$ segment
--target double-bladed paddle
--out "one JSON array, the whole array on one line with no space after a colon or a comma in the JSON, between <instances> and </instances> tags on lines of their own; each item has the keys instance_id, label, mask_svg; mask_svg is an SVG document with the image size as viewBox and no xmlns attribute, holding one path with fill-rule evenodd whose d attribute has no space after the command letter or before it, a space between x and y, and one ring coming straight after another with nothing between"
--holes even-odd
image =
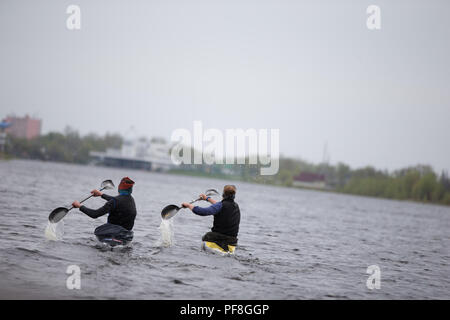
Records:
<instances>
[{"instance_id":1,"label":"double-bladed paddle","mask_svg":"<svg viewBox=\"0 0 450 320\"><path fill-rule=\"evenodd\" d=\"M70 208L64 207L59 207L55 209L50 213L49 217L49 221L52 223L56 223L58 222L65 217L70 210L74 208L72 205ZM111 181L113 180L106 180L101 183L101 185L99 191L101 191L107 189L112 189L115 187L113 182ZM91 198L93 195L91 194L90 196L79 202L82 203Z\"/></svg>"},{"instance_id":2,"label":"double-bladed paddle","mask_svg":"<svg viewBox=\"0 0 450 320\"><path fill-rule=\"evenodd\" d=\"M176 215L179 210L183 209L183 207L180 207L172 204L167 206L162 210L161 215L162 219L166 220L171 218ZM205 195L208 197L216 195L220 195L218 191L214 189L210 189L206 190ZM203 198L198 198L189 202L191 204L196 202L202 199Z\"/></svg>"}]
</instances>

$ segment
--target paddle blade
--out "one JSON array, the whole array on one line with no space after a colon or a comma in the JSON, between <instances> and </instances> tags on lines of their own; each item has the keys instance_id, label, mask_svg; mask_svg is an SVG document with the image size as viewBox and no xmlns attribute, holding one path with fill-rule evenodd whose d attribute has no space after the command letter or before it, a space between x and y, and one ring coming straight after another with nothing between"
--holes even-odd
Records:
<instances>
[{"instance_id":1,"label":"paddle blade","mask_svg":"<svg viewBox=\"0 0 450 320\"><path fill-rule=\"evenodd\" d=\"M106 180L101 183L101 188L104 189L114 189L115 187L114 182L113 184L112 180Z\"/></svg>"},{"instance_id":2,"label":"paddle blade","mask_svg":"<svg viewBox=\"0 0 450 320\"><path fill-rule=\"evenodd\" d=\"M210 196L219 195L219 192L215 189L210 189L206 190L205 194L206 196Z\"/></svg>"},{"instance_id":3,"label":"paddle blade","mask_svg":"<svg viewBox=\"0 0 450 320\"><path fill-rule=\"evenodd\" d=\"M53 223L57 223L58 222L68 214L69 209L64 207L60 207L55 209L50 213L49 217L49 221Z\"/></svg>"},{"instance_id":4,"label":"paddle blade","mask_svg":"<svg viewBox=\"0 0 450 320\"><path fill-rule=\"evenodd\" d=\"M165 220L172 218L181 208L175 205L168 205L163 209L161 213L161 217Z\"/></svg>"}]
</instances>

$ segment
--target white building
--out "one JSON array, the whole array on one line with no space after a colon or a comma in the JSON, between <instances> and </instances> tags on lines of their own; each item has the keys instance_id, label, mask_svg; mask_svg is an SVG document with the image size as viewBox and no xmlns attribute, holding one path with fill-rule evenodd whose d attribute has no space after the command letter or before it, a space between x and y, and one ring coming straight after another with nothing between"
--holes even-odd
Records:
<instances>
[{"instance_id":1,"label":"white building","mask_svg":"<svg viewBox=\"0 0 450 320\"><path fill-rule=\"evenodd\" d=\"M175 167L170 158L170 151L171 147L163 138L154 138L150 141L144 138L142 138L135 140L126 140L120 149L109 148L104 152L91 151L90 155L95 164L102 164L107 166L133 168L155 171L166 171Z\"/></svg>"}]
</instances>

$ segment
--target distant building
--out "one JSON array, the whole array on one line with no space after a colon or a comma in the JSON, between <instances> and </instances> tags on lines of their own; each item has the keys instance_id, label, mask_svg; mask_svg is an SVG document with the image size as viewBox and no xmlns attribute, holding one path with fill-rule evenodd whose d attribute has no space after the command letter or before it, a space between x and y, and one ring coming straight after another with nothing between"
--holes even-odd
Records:
<instances>
[{"instance_id":1,"label":"distant building","mask_svg":"<svg viewBox=\"0 0 450 320\"><path fill-rule=\"evenodd\" d=\"M22 117L10 116L6 117L3 121L11 124L9 127L5 129L6 133L16 137L28 139L32 139L40 136L41 130L41 120L39 119L32 118L28 116Z\"/></svg>"},{"instance_id":2,"label":"distant building","mask_svg":"<svg viewBox=\"0 0 450 320\"><path fill-rule=\"evenodd\" d=\"M6 143L6 134L5 130L9 127L10 127L11 124L5 121L1 121L3 122L0 122L0 152L4 152Z\"/></svg>"},{"instance_id":3,"label":"distant building","mask_svg":"<svg viewBox=\"0 0 450 320\"><path fill-rule=\"evenodd\" d=\"M323 189L326 188L325 176L321 174L317 174L309 172L301 172L299 175L294 177L293 180L293 186L309 188Z\"/></svg>"},{"instance_id":4,"label":"distant building","mask_svg":"<svg viewBox=\"0 0 450 320\"><path fill-rule=\"evenodd\" d=\"M130 168L154 171L166 171L175 167L170 158L170 146L166 143L164 139L153 139L149 141L145 139L140 139L136 140L128 140L124 142L121 149L115 149L109 148L105 152L91 151L90 156L94 164L97 164L114 167L119 167Z\"/></svg>"}]
</instances>

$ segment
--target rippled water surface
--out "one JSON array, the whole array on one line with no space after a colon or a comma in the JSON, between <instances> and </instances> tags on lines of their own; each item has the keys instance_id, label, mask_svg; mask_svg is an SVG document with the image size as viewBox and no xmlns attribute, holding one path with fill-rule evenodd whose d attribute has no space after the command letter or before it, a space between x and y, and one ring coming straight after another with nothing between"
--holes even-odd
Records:
<instances>
[{"instance_id":1,"label":"rippled water surface","mask_svg":"<svg viewBox=\"0 0 450 320\"><path fill-rule=\"evenodd\" d=\"M236 198L242 214L238 248L234 257L224 257L201 251L201 237L211 226L213 217L199 217L184 209L173 219L174 246L161 248L160 211L165 205L190 200L206 189L213 188L219 189L229 181L109 168L15 160L0 162L0 298L199 299L384 299L450 298L450 207L438 206L243 183L236 183L239 191ZM136 181L134 193L138 211L135 227L135 238L130 248L112 251L99 248L93 236L94 228L105 222L106 217L93 220L74 209L64 220L64 236L62 241L50 241L43 237L48 215L53 208L81 199L104 179L112 179L116 183L126 174ZM81 290L68 290L66 286L68 265L79 265L81 272ZM368 290L366 268L377 264L381 270L381 289ZM87 206L98 207L103 204L103 199L88 200Z\"/></svg>"}]
</instances>

